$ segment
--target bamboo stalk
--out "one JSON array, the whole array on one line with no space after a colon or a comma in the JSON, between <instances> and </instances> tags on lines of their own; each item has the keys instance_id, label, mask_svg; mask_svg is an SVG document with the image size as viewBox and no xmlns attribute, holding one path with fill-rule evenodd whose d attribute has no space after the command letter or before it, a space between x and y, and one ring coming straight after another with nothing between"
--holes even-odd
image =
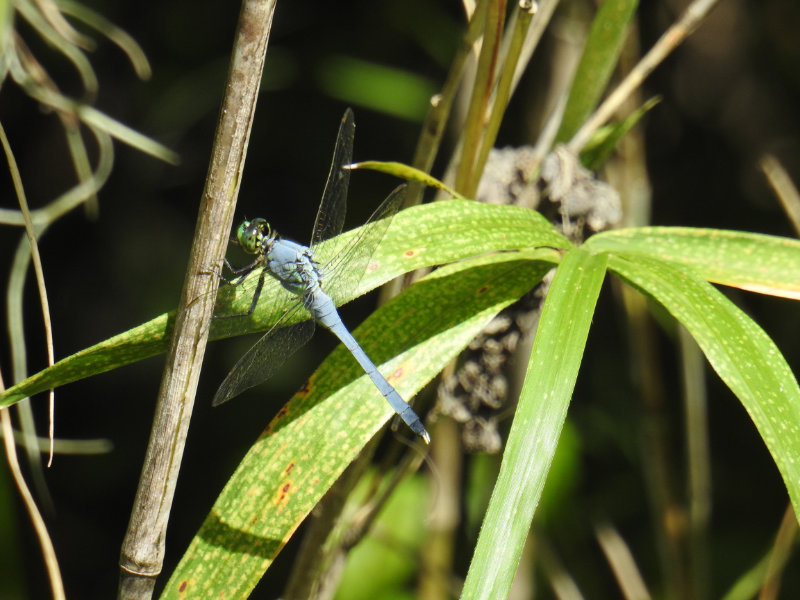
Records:
<instances>
[{"instance_id":1,"label":"bamboo stalk","mask_svg":"<svg viewBox=\"0 0 800 600\"><path fill-rule=\"evenodd\" d=\"M224 258L228 240L227 234L231 226L259 89L276 0L245 0L240 15L226 87L205 187L200 204L197 228L168 353L151 435L129 525L121 551L118 599L151 599L157 576L161 573L165 549L166 530L191 415L219 279L208 272Z\"/></svg>"}]
</instances>

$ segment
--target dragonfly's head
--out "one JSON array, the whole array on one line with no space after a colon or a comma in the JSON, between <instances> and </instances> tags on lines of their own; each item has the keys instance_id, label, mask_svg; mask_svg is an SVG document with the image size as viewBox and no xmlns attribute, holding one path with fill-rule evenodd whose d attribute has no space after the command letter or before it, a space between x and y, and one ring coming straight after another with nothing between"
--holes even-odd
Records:
<instances>
[{"instance_id":1,"label":"dragonfly's head","mask_svg":"<svg viewBox=\"0 0 800 600\"><path fill-rule=\"evenodd\" d=\"M264 218L256 218L252 220L246 220L241 223L237 230L237 237L239 245L246 253L253 254L262 254L266 253L266 248L272 235L272 232L269 224Z\"/></svg>"}]
</instances>

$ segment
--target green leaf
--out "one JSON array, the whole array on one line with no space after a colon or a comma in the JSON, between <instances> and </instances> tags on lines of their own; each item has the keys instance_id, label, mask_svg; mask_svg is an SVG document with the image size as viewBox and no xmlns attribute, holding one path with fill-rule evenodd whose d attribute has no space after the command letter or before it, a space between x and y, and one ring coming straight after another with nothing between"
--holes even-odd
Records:
<instances>
[{"instance_id":1,"label":"green leaf","mask_svg":"<svg viewBox=\"0 0 800 600\"><path fill-rule=\"evenodd\" d=\"M566 142L574 135L596 107L605 90L615 67L628 30L629 24L638 5L638 0L605 0L600 6L591 27L570 91L560 129L556 138L557 143Z\"/></svg>"},{"instance_id":2,"label":"green leaf","mask_svg":"<svg viewBox=\"0 0 800 600\"><path fill-rule=\"evenodd\" d=\"M691 267L697 274L709 281L760 293L796 299L800 299L800 240L752 233L724 230L678 227L642 227L605 232L591 237L583 247L596 252L601 251L646 256Z\"/></svg>"},{"instance_id":3,"label":"green leaf","mask_svg":"<svg viewBox=\"0 0 800 600\"><path fill-rule=\"evenodd\" d=\"M786 485L796 514L800 517L800 446L800 389L792 372L779 350L763 330L713 286L696 275L692 270L640 255L626 256L609 255L609 269L629 283L664 306L692 335L717 373L739 399L751 417L777 465Z\"/></svg>"},{"instance_id":4,"label":"green leaf","mask_svg":"<svg viewBox=\"0 0 800 600\"><path fill-rule=\"evenodd\" d=\"M456 191L429 174L416 168L399 162L389 161L365 161L352 164L346 167L352 170L363 169L367 169L391 175L405 180L418 182L423 184L443 191L458 199L464 199L464 197Z\"/></svg>"},{"instance_id":5,"label":"green leaf","mask_svg":"<svg viewBox=\"0 0 800 600\"><path fill-rule=\"evenodd\" d=\"M358 288L333 298L338 306L400 275L416 269L445 263L488 252L544 246L555 248L569 247L569 243L540 214L530 210L506 206L493 206L469 201L444 201L403 210L396 215ZM0 394L0 407L7 406L36 393L131 363L166 351L175 313L168 313L62 360ZM214 320L211 324L211 340L265 330L277 321L293 297L275 281L268 277L257 309L250 318ZM247 313L258 273L254 273L242 286L222 286L218 295L216 315ZM317 256L322 264L359 231L354 229L320 246Z\"/></svg>"},{"instance_id":6,"label":"green leaf","mask_svg":"<svg viewBox=\"0 0 800 600\"><path fill-rule=\"evenodd\" d=\"M604 164L619 142L644 116L648 112L661 101L658 96L650 99L620 122L614 123L600 129L592 138L580 154L581 163L587 168L594 171Z\"/></svg>"},{"instance_id":7,"label":"green leaf","mask_svg":"<svg viewBox=\"0 0 800 600\"><path fill-rule=\"evenodd\" d=\"M538 326L527 373L503 458L501 467L462 594L462 598L505 598L508 594L555 451L577 376L596 302L606 270L607 257L603 255L594 256L581 249L572 249L565 254L547 294Z\"/></svg>"},{"instance_id":8,"label":"green leaf","mask_svg":"<svg viewBox=\"0 0 800 600\"><path fill-rule=\"evenodd\" d=\"M246 597L300 523L393 412L341 345L328 357L300 392L284 407L242 461L220 495L166 587L162 598ZM422 280L372 314L355 333L367 352L380 367L401 395L410 399L456 355L496 313L528 291L551 268L552 252L542 251L494 254L444 267Z\"/></svg>"}]
</instances>

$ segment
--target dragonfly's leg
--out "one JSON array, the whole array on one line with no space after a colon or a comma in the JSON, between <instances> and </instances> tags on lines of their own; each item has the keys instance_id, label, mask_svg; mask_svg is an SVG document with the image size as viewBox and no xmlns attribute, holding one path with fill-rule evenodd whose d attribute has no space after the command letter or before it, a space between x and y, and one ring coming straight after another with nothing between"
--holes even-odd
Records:
<instances>
[{"instance_id":1,"label":"dragonfly's leg","mask_svg":"<svg viewBox=\"0 0 800 600\"><path fill-rule=\"evenodd\" d=\"M224 260L224 264L233 275L230 279L226 278L222 273L218 273L218 277L222 280L231 285L239 285L249 274L263 263L263 257L259 257L251 263L242 267L238 268L233 267L226 257Z\"/></svg>"},{"instance_id":2,"label":"dragonfly's leg","mask_svg":"<svg viewBox=\"0 0 800 600\"><path fill-rule=\"evenodd\" d=\"M227 258L223 259L224 264L233 275L230 279L224 275L221 268L215 265L206 270L200 271L201 274L213 275L229 285L238 285L254 270L262 264L262 260L260 257L251 263L239 268L234 268Z\"/></svg>"},{"instance_id":3,"label":"dragonfly's leg","mask_svg":"<svg viewBox=\"0 0 800 600\"><path fill-rule=\"evenodd\" d=\"M214 315L213 318L218 319L249 317L254 312L261 294L267 272L265 268L260 274L253 296L251 304L247 312L227 315ZM236 285L241 282L234 282L231 280L232 285Z\"/></svg>"},{"instance_id":4,"label":"dragonfly's leg","mask_svg":"<svg viewBox=\"0 0 800 600\"><path fill-rule=\"evenodd\" d=\"M247 313L247 317L248 316L252 315L256 307L261 294L267 272L267 270L263 269L259 277L253 296L250 307Z\"/></svg>"},{"instance_id":5,"label":"dragonfly's leg","mask_svg":"<svg viewBox=\"0 0 800 600\"><path fill-rule=\"evenodd\" d=\"M220 279L227 281L221 274L221 268L215 264L207 269L200 270L198 274L205 275L212 275Z\"/></svg>"}]
</instances>

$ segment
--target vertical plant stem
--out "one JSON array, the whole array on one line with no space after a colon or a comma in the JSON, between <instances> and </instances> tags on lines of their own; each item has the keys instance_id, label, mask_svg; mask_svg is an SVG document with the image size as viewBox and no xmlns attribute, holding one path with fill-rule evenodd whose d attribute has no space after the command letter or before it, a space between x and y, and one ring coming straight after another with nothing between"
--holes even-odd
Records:
<instances>
[{"instance_id":1,"label":"vertical plant stem","mask_svg":"<svg viewBox=\"0 0 800 600\"><path fill-rule=\"evenodd\" d=\"M481 46L476 75L471 92L468 110L464 125L461 150L454 187L460 193L470 196L469 190L477 186L478 177L473 171L476 156L478 151L496 68L505 15L505 2L501 0L486 0L485 14L480 12L477 7L473 19L482 16L485 21Z\"/></svg>"},{"instance_id":2,"label":"vertical plant stem","mask_svg":"<svg viewBox=\"0 0 800 600\"><path fill-rule=\"evenodd\" d=\"M489 153L496 141L497 135L511 95L513 77L533 15L532 10L518 10L514 19L508 51L505 58L505 63L500 75L494 100L476 161L475 171L482 174L488 159ZM474 195L481 177L476 177L470 197Z\"/></svg>"},{"instance_id":3,"label":"vertical plant stem","mask_svg":"<svg viewBox=\"0 0 800 600\"><path fill-rule=\"evenodd\" d=\"M710 571L709 530L712 506L711 473L711 464L706 386L704 369L705 363L701 350L688 331L682 325L679 329L679 344L684 392L684 404L686 427L688 487L688 561L690 572L689 580L693 598L710 598Z\"/></svg>"},{"instance_id":4,"label":"vertical plant stem","mask_svg":"<svg viewBox=\"0 0 800 600\"><path fill-rule=\"evenodd\" d=\"M197 228L168 353L153 426L132 514L121 552L119 598L134 599L150 598L164 559L166 529L184 448L218 283L217 278L209 273L223 258L227 245L227 234L231 226L265 59L275 0L245 0L242 5L225 92L205 187L200 205Z\"/></svg>"},{"instance_id":5,"label":"vertical plant stem","mask_svg":"<svg viewBox=\"0 0 800 600\"><path fill-rule=\"evenodd\" d=\"M759 594L759 600L774 600L779 597L782 576L786 565L793 552L793 548L796 544L798 533L798 522L790 502L788 503L773 545L770 551L766 566L764 581Z\"/></svg>"},{"instance_id":6,"label":"vertical plant stem","mask_svg":"<svg viewBox=\"0 0 800 600\"><path fill-rule=\"evenodd\" d=\"M559 4L560 0L540 0L534 4L535 6L535 14L531 25L527 32L523 47L520 53L520 57L516 65L512 86L512 93L516 89L519 82L532 57L533 53L537 47L547 26L550 22L552 16Z\"/></svg>"},{"instance_id":7,"label":"vertical plant stem","mask_svg":"<svg viewBox=\"0 0 800 600\"><path fill-rule=\"evenodd\" d=\"M464 68L470 55L477 22L474 18L470 23L468 31L457 49L441 92L431 99L431 105L422 126L412 162L414 167L426 173L430 173L441 144L444 130L450 115L451 109L463 77ZM405 207L420 204L425 186L417 182L410 182L410 190L405 203Z\"/></svg>"},{"instance_id":8,"label":"vertical plant stem","mask_svg":"<svg viewBox=\"0 0 800 600\"><path fill-rule=\"evenodd\" d=\"M452 589L452 575L457 552L458 526L461 519L461 510L460 501L463 497L463 486L462 482L463 462L459 427L453 420L446 417L437 422L436 433L431 449L433 462L437 466L438 484L435 492L432 496L429 514L428 529L421 562L420 588L418 594L419 600L433 600L450 597Z\"/></svg>"},{"instance_id":9,"label":"vertical plant stem","mask_svg":"<svg viewBox=\"0 0 800 600\"><path fill-rule=\"evenodd\" d=\"M8 318L12 347L17 351L13 355L15 382L22 380L26 374L27 366L24 338L22 334L22 314L24 281L27 270L27 258L32 261L39 294L46 340L46 346L49 366L54 363L54 346L48 298L43 269L37 238L37 233L27 201L19 169L4 129L0 123L0 139L8 164L25 227L25 237L21 240L16 254L10 282L19 282L18 286L8 286ZM30 402L26 401L18 409L26 436L26 449L34 470L34 480L42 491L45 505L49 505L51 501L40 467L40 456L34 448L35 428ZM53 455L55 397L52 388L49 394L49 427L50 449L48 466L52 465Z\"/></svg>"}]
</instances>

